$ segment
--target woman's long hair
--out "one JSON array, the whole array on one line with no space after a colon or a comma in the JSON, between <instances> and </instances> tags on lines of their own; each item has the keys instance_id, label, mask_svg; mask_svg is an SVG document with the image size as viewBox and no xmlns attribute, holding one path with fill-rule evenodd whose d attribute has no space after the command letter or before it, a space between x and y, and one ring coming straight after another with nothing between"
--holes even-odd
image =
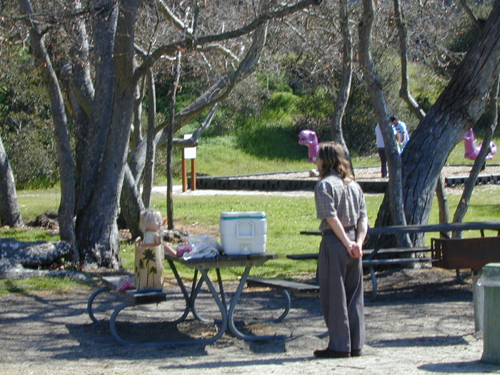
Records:
<instances>
[{"instance_id":1,"label":"woman's long hair","mask_svg":"<svg viewBox=\"0 0 500 375\"><path fill-rule=\"evenodd\" d=\"M319 146L318 156L322 161L322 167L319 172L322 179L333 171L339 174L344 182L349 182L355 179L349 162L346 157L345 152L341 144L331 141L333 142L322 142Z\"/></svg>"}]
</instances>

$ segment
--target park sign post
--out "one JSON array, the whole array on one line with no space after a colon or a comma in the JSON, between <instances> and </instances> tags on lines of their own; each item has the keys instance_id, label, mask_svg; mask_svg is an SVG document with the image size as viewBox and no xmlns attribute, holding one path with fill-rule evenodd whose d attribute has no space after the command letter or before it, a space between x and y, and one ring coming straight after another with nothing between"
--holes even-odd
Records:
<instances>
[{"instance_id":1,"label":"park sign post","mask_svg":"<svg viewBox=\"0 0 500 375\"><path fill-rule=\"evenodd\" d=\"M184 147L182 154L182 191L185 192L187 191L187 171L186 160L191 159L191 188L193 191L196 190L196 172L195 167L196 151L196 147ZM182 137L185 139L191 138L192 134L186 134Z\"/></svg>"}]
</instances>

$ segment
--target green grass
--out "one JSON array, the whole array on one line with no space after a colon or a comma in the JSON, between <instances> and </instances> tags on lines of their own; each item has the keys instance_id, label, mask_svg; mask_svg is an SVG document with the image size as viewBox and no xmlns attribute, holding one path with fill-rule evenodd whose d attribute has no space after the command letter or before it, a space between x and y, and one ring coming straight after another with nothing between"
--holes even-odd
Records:
<instances>
[{"instance_id":1,"label":"green grass","mask_svg":"<svg viewBox=\"0 0 500 375\"><path fill-rule=\"evenodd\" d=\"M53 188L55 189L33 190L25 190L17 191L18 204L24 221L36 219L35 218L44 212L51 210L57 211L59 207L61 197L59 188Z\"/></svg>"},{"instance_id":2,"label":"green grass","mask_svg":"<svg viewBox=\"0 0 500 375\"><path fill-rule=\"evenodd\" d=\"M210 176L226 176L252 174L272 172L282 172L306 170L315 168L315 165L307 161L308 155L307 147L303 146L299 147L301 158L296 156L292 157L279 157L272 159L256 156L255 154L249 153L238 147L238 138L232 134L215 138L204 139L197 148L196 169L197 173ZM463 142L459 142L451 153L446 163L452 165L461 164L472 165L473 161L464 158L464 149ZM379 159L374 149L374 154L362 157L356 156L353 157L353 165L356 167L371 166L379 165ZM500 155L497 155L492 161L492 163L499 163ZM288 148L296 150L295 145L290 144ZM495 140L497 144L500 144L500 138ZM188 171L190 171L190 165L188 162ZM478 138L478 144L482 141ZM269 145L270 149L275 146Z\"/></svg>"},{"instance_id":3,"label":"green grass","mask_svg":"<svg viewBox=\"0 0 500 375\"><path fill-rule=\"evenodd\" d=\"M252 174L272 172L283 172L307 170L317 168L314 164L308 162L308 147L302 146L302 151L303 159L283 158L272 159L260 158L236 148L237 140L235 136L225 136L200 144L197 149L196 171L201 174L211 176L226 176ZM379 161L377 154L366 157L357 157L353 159L354 167L378 165Z\"/></svg>"},{"instance_id":4,"label":"green grass","mask_svg":"<svg viewBox=\"0 0 500 375\"><path fill-rule=\"evenodd\" d=\"M14 280L0 280L0 296L7 294L14 293L25 294L25 293L49 291L52 293L56 292L59 293L65 293L70 292L77 287L86 286L90 286L90 284L79 282L68 278L52 277L31 277L26 279Z\"/></svg>"},{"instance_id":5,"label":"green grass","mask_svg":"<svg viewBox=\"0 0 500 375\"><path fill-rule=\"evenodd\" d=\"M250 174L284 171L297 171L310 169L315 166L308 162L308 153L307 148L303 145L303 159L291 158L286 157L273 159L257 157L254 154L248 153L237 147L238 140L236 136L231 135L221 136L221 137L206 139L197 147L196 158L196 170L199 174L211 176L226 176ZM190 164L188 161L188 172L190 169Z\"/></svg>"},{"instance_id":6,"label":"green grass","mask_svg":"<svg viewBox=\"0 0 500 375\"><path fill-rule=\"evenodd\" d=\"M59 235L49 234L46 230L42 230L36 229L32 230L29 228L18 229L12 228L2 228L0 231L0 237L9 238L14 238L20 241L28 242L45 241L59 241Z\"/></svg>"}]
</instances>

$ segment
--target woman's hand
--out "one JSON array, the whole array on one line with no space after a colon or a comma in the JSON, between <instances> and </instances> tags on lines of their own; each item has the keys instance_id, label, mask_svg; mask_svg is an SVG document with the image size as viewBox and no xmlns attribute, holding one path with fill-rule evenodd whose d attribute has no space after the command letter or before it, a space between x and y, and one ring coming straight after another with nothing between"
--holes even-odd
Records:
<instances>
[{"instance_id":1,"label":"woman's hand","mask_svg":"<svg viewBox=\"0 0 500 375\"><path fill-rule=\"evenodd\" d=\"M363 255L362 250L362 246L361 246L357 243L353 241L352 242L349 247L347 247L349 254L352 258L359 258Z\"/></svg>"}]
</instances>

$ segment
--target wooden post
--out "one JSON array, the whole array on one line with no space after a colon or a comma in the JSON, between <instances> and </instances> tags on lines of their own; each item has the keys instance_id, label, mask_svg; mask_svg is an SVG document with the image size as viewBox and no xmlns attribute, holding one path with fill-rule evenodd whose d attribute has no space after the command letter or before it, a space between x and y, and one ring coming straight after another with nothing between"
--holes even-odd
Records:
<instances>
[{"instance_id":1,"label":"wooden post","mask_svg":"<svg viewBox=\"0 0 500 375\"><path fill-rule=\"evenodd\" d=\"M183 192L187 191L187 186L188 178L187 180L186 161L187 159L191 159L191 180L192 178L191 186L192 190L196 190L196 171L195 167L196 151L196 147L184 147L182 153L182 176ZM183 139L188 139L193 135L189 134L185 134Z\"/></svg>"},{"instance_id":2,"label":"wooden post","mask_svg":"<svg viewBox=\"0 0 500 375\"><path fill-rule=\"evenodd\" d=\"M186 192L187 190L187 175L186 160L184 156L184 151L183 149L182 156L182 192Z\"/></svg>"},{"instance_id":3,"label":"wooden post","mask_svg":"<svg viewBox=\"0 0 500 375\"><path fill-rule=\"evenodd\" d=\"M191 159L191 188L193 191L196 190L196 175L195 160L197 159Z\"/></svg>"}]
</instances>

